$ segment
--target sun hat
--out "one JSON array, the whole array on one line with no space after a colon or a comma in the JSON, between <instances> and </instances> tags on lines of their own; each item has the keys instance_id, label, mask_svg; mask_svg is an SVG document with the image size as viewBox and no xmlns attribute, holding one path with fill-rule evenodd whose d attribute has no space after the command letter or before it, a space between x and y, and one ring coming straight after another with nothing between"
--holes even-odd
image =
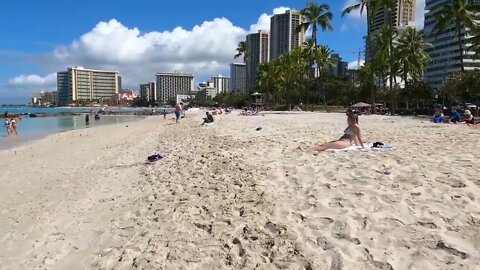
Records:
<instances>
[{"instance_id":1,"label":"sun hat","mask_svg":"<svg viewBox=\"0 0 480 270\"><path fill-rule=\"evenodd\" d=\"M466 115L470 115L471 114L470 110L465 110L464 113Z\"/></svg>"}]
</instances>

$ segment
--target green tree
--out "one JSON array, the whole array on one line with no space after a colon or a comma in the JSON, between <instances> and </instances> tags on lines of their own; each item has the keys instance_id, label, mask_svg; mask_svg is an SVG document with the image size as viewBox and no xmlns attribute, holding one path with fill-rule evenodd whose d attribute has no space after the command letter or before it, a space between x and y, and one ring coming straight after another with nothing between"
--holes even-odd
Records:
<instances>
[{"instance_id":1,"label":"green tree","mask_svg":"<svg viewBox=\"0 0 480 270\"><path fill-rule=\"evenodd\" d=\"M464 0L451 0L451 2L443 5L443 9L438 15L433 30L436 35L437 36L443 33L450 25L454 24L459 51L460 63L462 73L464 69L463 57L464 51L462 39L462 26L467 26L470 30L474 29L478 29L478 24L476 20L480 19L479 15L480 13L480 4L472 1Z\"/></svg>"},{"instance_id":2,"label":"green tree","mask_svg":"<svg viewBox=\"0 0 480 270\"><path fill-rule=\"evenodd\" d=\"M318 5L310 1L305 8L300 11L305 21L299 25L298 31L305 31L311 27L312 29L312 39L316 48L317 44L317 27L319 26L323 31L327 30L329 31L333 31L333 26L332 28L331 21L334 15L330 11L330 7L326 4L322 4Z\"/></svg>"},{"instance_id":3,"label":"green tree","mask_svg":"<svg viewBox=\"0 0 480 270\"><path fill-rule=\"evenodd\" d=\"M326 92L325 85L322 85L322 80L325 75L326 70L334 66L334 63L332 59L331 60L331 55L333 51L327 46L321 45L322 46L318 46L315 52L315 57L317 65L318 73L318 82L319 88L323 88L323 101L326 109L328 109L327 104ZM319 93L320 95L320 90Z\"/></svg>"},{"instance_id":4,"label":"green tree","mask_svg":"<svg viewBox=\"0 0 480 270\"><path fill-rule=\"evenodd\" d=\"M424 48L432 45L425 43L424 36L424 32L412 27L408 27L400 36L396 45L398 56L397 58L399 62L403 79L406 83L410 77L414 81L420 80L423 76L426 66L430 60L429 55L425 52Z\"/></svg>"},{"instance_id":5,"label":"green tree","mask_svg":"<svg viewBox=\"0 0 480 270\"><path fill-rule=\"evenodd\" d=\"M367 23L368 27L372 24L375 12L378 9L375 0L357 0L354 4L345 8L342 13L342 17L349 14L353 11L359 11L362 16L366 10ZM369 51L368 56L371 58L373 50L372 39L370 28L367 29L367 34L366 38L368 51ZM371 87L370 98L370 103L375 105L375 89ZM376 113L376 109L373 105L373 113ZM366 62L369 62L370 59L366 59Z\"/></svg>"},{"instance_id":6,"label":"green tree","mask_svg":"<svg viewBox=\"0 0 480 270\"><path fill-rule=\"evenodd\" d=\"M243 55L243 59L245 64L247 57L248 59L248 47L246 41L240 41L237 46L236 51L237 52L234 57L234 59L235 59Z\"/></svg>"}]
</instances>

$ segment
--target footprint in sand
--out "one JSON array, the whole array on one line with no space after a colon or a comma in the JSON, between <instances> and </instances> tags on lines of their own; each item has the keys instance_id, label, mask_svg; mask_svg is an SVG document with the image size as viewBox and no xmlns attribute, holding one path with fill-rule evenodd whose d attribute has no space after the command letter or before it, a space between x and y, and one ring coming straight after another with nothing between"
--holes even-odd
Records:
<instances>
[{"instance_id":1,"label":"footprint in sand","mask_svg":"<svg viewBox=\"0 0 480 270\"><path fill-rule=\"evenodd\" d=\"M434 180L436 181L449 186L453 188L462 188L466 187L466 184L464 182L457 179L443 176L439 177L438 177Z\"/></svg>"}]
</instances>

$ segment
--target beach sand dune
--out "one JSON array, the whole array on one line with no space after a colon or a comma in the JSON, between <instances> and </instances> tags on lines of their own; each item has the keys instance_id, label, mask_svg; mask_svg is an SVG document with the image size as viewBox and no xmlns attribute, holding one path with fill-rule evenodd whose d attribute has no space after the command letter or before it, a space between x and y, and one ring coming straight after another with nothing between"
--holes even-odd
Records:
<instances>
[{"instance_id":1,"label":"beach sand dune","mask_svg":"<svg viewBox=\"0 0 480 270\"><path fill-rule=\"evenodd\" d=\"M62 133L13 149L0 152L0 167L5 168L0 177L0 253L1 269L239 269L480 269L480 186L478 154L480 150L478 130L458 125L435 125L412 118L377 116L361 116L360 121L365 140L396 144L396 150L384 151L322 153L316 156L297 150L298 146L331 140L341 136L346 120L344 114L293 113L248 117L229 115L217 117L215 125L199 128L201 115L190 115L179 124L153 117L139 122ZM164 158L152 164L145 164L146 157L156 152Z\"/></svg>"}]
</instances>

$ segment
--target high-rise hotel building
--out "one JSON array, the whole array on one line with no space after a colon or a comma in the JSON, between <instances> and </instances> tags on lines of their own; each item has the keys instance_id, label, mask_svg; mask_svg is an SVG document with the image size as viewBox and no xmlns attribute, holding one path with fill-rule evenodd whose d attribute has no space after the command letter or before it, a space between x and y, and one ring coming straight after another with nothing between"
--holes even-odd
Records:
<instances>
[{"instance_id":1,"label":"high-rise hotel building","mask_svg":"<svg viewBox=\"0 0 480 270\"><path fill-rule=\"evenodd\" d=\"M118 71L110 71L87 69L81 67L74 67L62 72L57 73L58 104L62 106L67 105L72 102L82 100L90 101L95 100L99 100L103 98L111 98L117 96L119 92L119 87L120 77Z\"/></svg>"},{"instance_id":2,"label":"high-rise hotel building","mask_svg":"<svg viewBox=\"0 0 480 270\"><path fill-rule=\"evenodd\" d=\"M392 27L403 27L412 24L415 20L416 4L416 0L397 0L394 8L391 15L390 21ZM388 17L386 17L387 13L385 11L383 7L380 7L376 13L374 14L373 19L369 19L368 28L369 33L378 33L382 26L388 23Z\"/></svg>"},{"instance_id":3,"label":"high-rise hotel building","mask_svg":"<svg viewBox=\"0 0 480 270\"><path fill-rule=\"evenodd\" d=\"M373 13L373 18L368 18L368 33L372 36L379 33L382 27L390 21L392 27L399 29L405 28L407 26L413 26L415 22L416 6L416 0L396 0L396 4L392 12L390 20L387 16L388 15L383 7L380 7L374 15ZM366 42L366 57L367 61L370 58L368 50L370 48ZM365 36L365 40L368 41L366 38Z\"/></svg>"},{"instance_id":4,"label":"high-rise hotel building","mask_svg":"<svg viewBox=\"0 0 480 270\"><path fill-rule=\"evenodd\" d=\"M165 103L171 100L176 100L177 93L188 93L194 90L194 75L176 72L174 73L156 73L156 84L157 96L156 101Z\"/></svg>"},{"instance_id":5,"label":"high-rise hotel building","mask_svg":"<svg viewBox=\"0 0 480 270\"><path fill-rule=\"evenodd\" d=\"M149 103L155 103L157 94L156 93L156 83L154 82L147 82L149 83L141 84L140 85L140 96L141 100Z\"/></svg>"},{"instance_id":6,"label":"high-rise hotel building","mask_svg":"<svg viewBox=\"0 0 480 270\"><path fill-rule=\"evenodd\" d=\"M229 87L230 83L230 79L229 77L225 77L221 75L216 75L218 76L212 76L210 82L212 82L214 87L217 91L217 94L220 94L226 92L230 92Z\"/></svg>"},{"instance_id":7,"label":"high-rise hotel building","mask_svg":"<svg viewBox=\"0 0 480 270\"><path fill-rule=\"evenodd\" d=\"M246 93L246 64L244 63L231 63L230 66L230 91L238 93Z\"/></svg>"},{"instance_id":8,"label":"high-rise hotel building","mask_svg":"<svg viewBox=\"0 0 480 270\"><path fill-rule=\"evenodd\" d=\"M426 0L426 9L424 29L425 35L425 42L433 45L425 49L431 59L430 63L427 66L425 74L425 81L435 89L438 90L444 87L445 83L451 73L461 71L460 54L454 23L450 24L445 30L437 35L433 32L433 28L436 22L436 18L442 11L443 6L451 1L449 0ZM463 59L464 71L473 70L480 67L480 60L474 58L474 52L469 48L472 44L468 40L471 36L468 32L467 28L462 26L461 32L461 36L463 48ZM480 2L479 0L470 0L470 2Z\"/></svg>"},{"instance_id":9,"label":"high-rise hotel building","mask_svg":"<svg viewBox=\"0 0 480 270\"><path fill-rule=\"evenodd\" d=\"M296 48L301 46L305 40L305 35L304 31L297 31L299 26L303 20L301 15L299 11L292 10L288 10L282 14L277 14L271 17L270 34L270 50L269 55L270 61L277 58L284 53L294 50Z\"/></svg>"},{"instance_id":10,"label":"high-rise hotel building","mask_svg":"<svg viewBox=\"0 0 480 270\"><path fill-rule=\"evenodd\" d=\"M269 61L269 45L270 37L268 31L259 30L257 33L251 33L246 36L247 49L246 70L246 84L247 92L252 92L255 88L255 84L258 72L258 68L259 64Z\"/></svg>"}]
</instances>

